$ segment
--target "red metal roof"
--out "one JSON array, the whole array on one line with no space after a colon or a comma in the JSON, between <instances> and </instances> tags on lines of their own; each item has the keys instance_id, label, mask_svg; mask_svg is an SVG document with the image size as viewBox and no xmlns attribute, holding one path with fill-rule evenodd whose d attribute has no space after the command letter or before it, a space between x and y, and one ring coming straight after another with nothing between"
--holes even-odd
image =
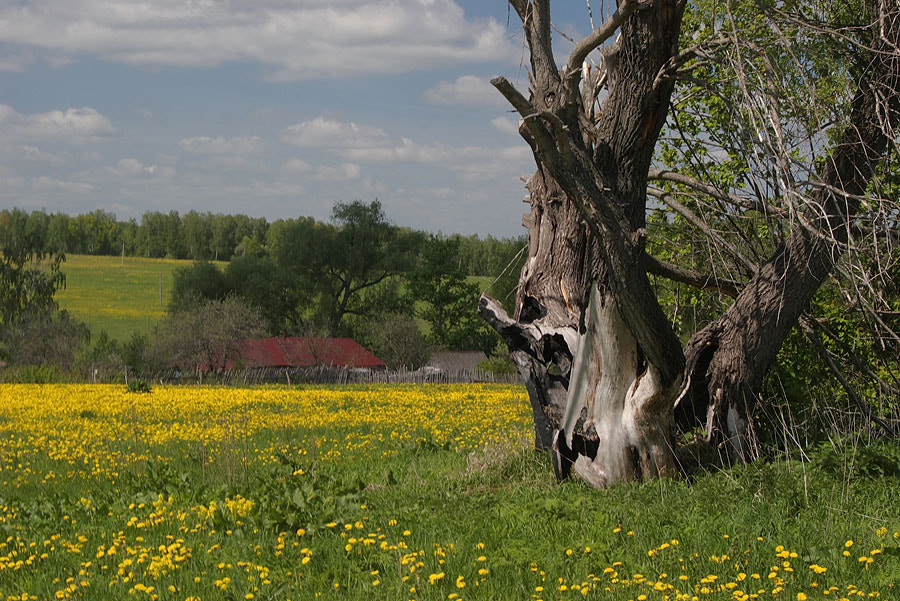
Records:
<instances>
[{"instance_id":1,"label":"red metal roof","mask_svg":"<svg viewBox=\"0 0 900 601\"><path fill-rule=\"evenodd\" d=\"M386 364L351 338L317 338L273 337L269 338L246 340L239 343L238 359L228 361L226 368L231 368L236 364L241 367L310 367L320 365L355 368L384 368Z\"/></svg>"}]
</instances>

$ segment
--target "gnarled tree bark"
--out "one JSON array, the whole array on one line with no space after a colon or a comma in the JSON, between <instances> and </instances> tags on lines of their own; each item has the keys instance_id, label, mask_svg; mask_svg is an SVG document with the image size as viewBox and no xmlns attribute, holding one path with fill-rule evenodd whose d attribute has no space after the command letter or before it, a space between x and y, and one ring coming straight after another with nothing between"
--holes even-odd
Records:
<instances>
[{"instance_id":1,"label":"gnarled tree bark","mask_svg":"<svg viewBox=\"0 0 900 601\"><path fill-rule=\"evenodd\" d=\"M645 188L655 142L666 115L672 84L656 77L676 52L683 6L673 0L644 5L628 0L601 26L573 50L563 71L558 70L550 47L549 2L511 1L523 23L531 55L532 83L528 100L502 77L493 82L522 116L520 131L531 146L539 169L528 182L531 212L524 220L529 232L529 255L521 276L515 315L511 319L488 297L482 299L482 313L507 342L529 390L536 419L537 448L546 447L550 428L558 430L553 440L558 476L566 476L579 455L576 470L595 485L672 474L675 462L671 433L672 407L684 367L681 346L656 299L644 267ZM619 30L623 35L604 51L605 73L593 71L583 63L588 54ZM593 91L603 76L609 94L597 111Z\"/></svg>"}]
</instances>

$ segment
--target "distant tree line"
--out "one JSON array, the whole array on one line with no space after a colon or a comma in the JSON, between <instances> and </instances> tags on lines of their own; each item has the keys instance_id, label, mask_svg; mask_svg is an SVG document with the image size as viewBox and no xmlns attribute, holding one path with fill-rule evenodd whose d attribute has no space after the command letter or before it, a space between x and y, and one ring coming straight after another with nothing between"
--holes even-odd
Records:
<instances>
[{"instance_id":1,"label":"distant tree line","mask_svg":"<svg viewBox=\"0 0 900 601\"><path fill-rule=\"evenodd\" d=\"M119 255L123 253L127 256L205 261L228 261L236 256L258 255L270 243L269 230L282 228L296 220L277 220L271 223L262 217L191 211L183 213L148 211L139 219L118 220L115 214L101 209L73 216L62 213L48 213L43 210L26 211L14 208L0 211L0 227L15 230L18 237L28 237L42 252L55 254ZM468 275L485 276L499 273L508 263L510 251L517 252L524 242L522 238L503 238L454 235L439 238L457 241L456 257L457 267Z\"/></svg>"},{"instance_id":2,"label":"distant tree line","mask_svg":"<svg viewBox=\"0 0 900 601\"><path fill-rule=\"evenodd\" d=\"M127 366L142 369L209 364L210 349L224 349L223 340L263 335L352 336L394 367L419 367L432 349L497 351L499 338L477 314L478 298L483 288L511 303L523 259L524 240L440 235L399 227L389 222L379 201L336 203L328 223L306 217L273 221L196 212L146 213L140 222L118 222L112 214L100 211L74 217L15 209L0 211L0 276L3 294L0 315L0 359L19 365L51 365L80 374L115 373ZM89 330L58 309L52 295L65 283L64 264L65 252L194 259L175 272L168 318L151 337L137 332L129 341L113 341L103 333L91 342Z\"/></svg>"}]
</instances>

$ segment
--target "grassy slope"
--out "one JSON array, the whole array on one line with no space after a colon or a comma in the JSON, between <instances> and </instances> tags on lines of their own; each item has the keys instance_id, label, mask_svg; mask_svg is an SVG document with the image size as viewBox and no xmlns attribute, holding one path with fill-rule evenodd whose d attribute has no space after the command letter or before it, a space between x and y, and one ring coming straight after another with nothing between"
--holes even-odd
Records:
<instances>
[{"instance_id":1,"label":"grassy slope","mask_svg":"<svg viewBox=\"0 0 900 601\"><path fill-rule=\"evenodd\" d=\"M189 261L125 257L124 261L119 257L68 255L62 269L67 279L67 287L56 295L60 308L67 310L76 318L87 323L95 337L103 329L114 339L127 340L134 331L147 333L160 321L165 318L172 282L172 274L177 268L190 265ZM163 294L160 299L160 286Z\"/></svg>"},{"instance_id":2,"label":"grassy slope","mask_svg":"<svg viewBox=\"0 0 900 601\"><path fill-rule=\"evenodd\" d=\"M114 339L126 341L134 331L149 333L155 325L165 318L172 285L172 274L178 268L191 265L191 261L129 257L116 257L81 255L68 255L62 269L67 278L67 287L55 295L61 309L67 310L76 318L88 324L94 338L104 329ZM494 279L489 277L470 277L470 281L477 283L481 289L488 287ZM421 319L417 321L424 334L429 331L428 323ZM420 302L416 309L423 308ZM160 303L160 282L162 294Z\"/></svg>"}]
</instances>

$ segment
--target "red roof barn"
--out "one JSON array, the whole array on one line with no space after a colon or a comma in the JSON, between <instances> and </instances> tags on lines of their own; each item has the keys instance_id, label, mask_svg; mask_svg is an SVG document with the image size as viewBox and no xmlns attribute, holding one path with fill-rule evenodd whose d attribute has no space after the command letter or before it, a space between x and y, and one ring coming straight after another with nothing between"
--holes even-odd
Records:
<instances>
[{"instance_id":1,"label":"red roof barn","mask_svg":"<svg viewBox=\"0 0 900 601\"><path fill-rule=\"evenodd\" d=\"M386 368L386 364L351 338L318 338L273 337L269 338L246 340L239 343L235 360L229 359L225 364L226 369L234 367L256 368L271 367L302 367L327 366L353 368L382 369Z\"/></svg>"}]
</instances>

